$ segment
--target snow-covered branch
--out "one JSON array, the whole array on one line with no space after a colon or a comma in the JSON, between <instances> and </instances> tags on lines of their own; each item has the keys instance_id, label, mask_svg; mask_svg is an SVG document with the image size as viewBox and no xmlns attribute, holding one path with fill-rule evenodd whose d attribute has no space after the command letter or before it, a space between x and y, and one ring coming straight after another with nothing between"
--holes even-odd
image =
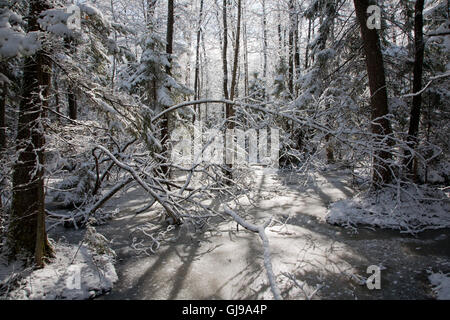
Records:
<instances>
[{"instance_id":1,"label":"snow-covered branch","mask_svg":"<svg viewBox=\"0 0 450 320\"><path fill-rule=\"evenodd\" d=\"M243 219L237 214L229 208L225 207L224 212L229 215L239 224L245 228L253 232L258 233L263 243L264 255L264 264L273 295L276 300L282 300L281 293L276 283L276 278L274 274L271 259L270 253L269 240L264 230L271 224L272 219L270 219L262 225L255 225L247 222Z\"/></svg>"}]
</instances>

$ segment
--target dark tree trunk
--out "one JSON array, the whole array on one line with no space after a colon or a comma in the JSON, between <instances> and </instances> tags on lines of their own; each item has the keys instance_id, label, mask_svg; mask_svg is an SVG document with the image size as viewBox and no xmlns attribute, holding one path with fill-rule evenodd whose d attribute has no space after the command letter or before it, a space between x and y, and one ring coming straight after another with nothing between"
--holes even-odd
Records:
<instances>
[{"instance_id":1,"label":"dark tree trunk","mask_svg":"<svg viewBox=\"0 0 450 320\"><path fill-rule=\"evenodd\" d=\"M198 23L196 47L196 61L195 66L194 89L194 100L198 100L200 97L200 87L199 82L200 84L200 51L201 29L203 11L203 8L204 0L200 0L200 7ZM200 121L201 117L201 110L200 106L195 106L196 113L198 116ZM195 113L194 115L194 123L195 121Z\"/></svg>"},{"instance_id":2,"label":"dark tree trunk","mask_svg":"<svg viewBox=\"0 0 450 320\"><path fill-rule=\"evenodd\" d=\"M112 70L111 79L111 89L114 90L115 79L116 77L117 61L115 53L113 56ZM116 22L116 19L114 1L112 0L110 2L112 18L113 21ZM118 32L114 31L114 40L117 41L117 33Z\"/></svg>"},{"instance_id":3,"label":"dark tree trunk","mask_svg":"<svg viewBox=\"0 0 450 320\"><path fill-rule=\"evenodd\" d=\"M168 0L168 14L167 23L166 46L166 52L168 56L169 64L166 68L167 75L171 76L171 64L172 60L171 56L173 53L173 44L174 22L174 0ZM167 145L169 138L169 115L165 114L163 118L162 125L162 147L163 145L162 155L169 159L169 154L168 145ZM161 169L164 175L169 175L169 167L166 165L162 165Z\"/></svg>"},{"instance_id":4,"label":"dark tree trunk","mask_svg":"<svg viewBox=\"0 0 450 320\"><path fill-rule=\"evenodd\" d=\"M237 84L237 73L239 61L240 34L241 12L241 0L238 0L238 11L237 20L236 39L234 51L234 56L232 74L231 86L229 99L234 100L236 94ZM233 129L234 127L234 120L233 120L235 113L234 107L231 105L227 105L226 110L226 116L227 120L233 119L232 121L228 121L228 128Z\"/></svg>"},{"instance_id":5,"label":"dark tree trunk","mask_svg":"<svg viewBox=\"0 0 450 320\"><path fill-rule=\"evenodd\" d=\"M415 23L414 28L415 50L415 55L413 87L413 92L414 94L412 104L407 143L412 150L416 147L419 129L420 119L421 113L422 95L418 94L422 88L422 80L423 68L424 52L423 29L423 18L424 0L417 0L415 6ZM413 155L408 149L406 155L405 162L410 173L414 174Z\"/></svg>"},{"instance_id":6,"label":"dark tree trunk","mask_svg":"<svg viewBox=\"0 0 450 320\"><path fill-rule=\"evenodd\" d=\"M6 136L6 110L7 88L7 83L5 82L0 88L1 92L0 95L0 161L1 161L6 148L7 141ZM2 194L1 190L3 189L4 177L0 177L0 229L3 224L3 211ZM0 72L2 71L4 70L0 70Z\"/></svg>"},{"instance_id":7,"label":"dark tree trunk","mask_svg":"<svg viewBox=\"0 0 450 320\"><path fill-rule=\"evenodd\" d=\"M371 96L372 122L372 131L375 141L378 146L374 152L373 159L373 185L378 186L391 182L392 176L389 164L392 158L392 154L389 150L390 145L383 140L386 136L391 134L392 132L389 120L385 117L388 113L388 103L383 60L379 36L376 30L367 28L367 9L369 5L369 0L354 0L354 4L361 31L366 59L366 63Z\"/></svg>"},{"instance_id":8,"label":"dark tree trunk","mask_svg":"<svg viewBox=\"0 0 450 320\"><path fill-rule=\"evenodd\" d=\"M77 114L78 116L77 107L77 102L76 97L72 83L68 83L67 86L68 95L67 93L68 105L68 114L70 119L73 120L77 120ZM76 49L75 44L73 39L67 37L67 38L64 39L65 47L72 56L76 54Z\"/></svg>"},{"instance_id":9,"label":"dark tree trunk","mask_svg":"<svg viewBox=\"0 0 450 320\"><path fill-rule=\"evenodd\" d=\"M201 29L203 10L203 8L204 0L200 0L200 7L198 25L197 33L196 54L195 74L194 85L194 100L198 100L200 96L199 87L199 80L200 58L200 49Z\"/></svg>"},{"instance_id":10,"label":"dark tree trunk","mask_svg":"<svg viewBox=\"0 0 450 320\"><path fill-rule=\"evenodd\" d=\"M294 93L294 69L295 71L294 64L295 64L294 59L295 51L294 47L295 27L295 12L294 0L290 0L289 3L289 76L288 83L289 91L291 95Z\"/></svg>"},{"instance_id":11,"label":"dark tree trunk","mask_svg":"<svg viewBox=\"0 0 450 320\"><path fill-rule=\"evenodd\" d=\"M295 18L295 22L294 43L294 60L295 66L294 79L298 79L300 75L300 71L301 67L300 62L300 57L299 36L299 26L298 15L296 12ZM295 89L295 93L297 97L298 91L298 87L296 84Z\"/></svg>"},{"instance_id":12,"label":"dark tree trunk","mask_svg":"<svg viewBox=\"0 0 450 320\"><path fill-rule=\"evenodd\" d=\"M264 90L263 97L264 95L264 100L268 100L267 85L267 80L268 58L268 54L267 50L268 46L267 31L267 19L266 8L266 4L265 0L262 1L263 11L262 23L263 33L263 72Z\"/></svg>"},{"instance_id":13,"label":"dark tree trunk","mask_svg":"<svg viewBox=\"0 0 450 320\"><path fill-rule=\"evenodd\" d=\"M59 92L58 79L59 81L57 74L54 69L52 76L53 81L52 84L54 90L55 102L55 111L58 113L60 113L60 101ZM58 121L60 119L59 115L58 117Z\"/></svg>"},{"instance_id":14,"label":"dark tree trunk","mask_svg":"<svg viewBox=\"0 0 450 320\"><path fill-rule=\"evenodd\" d=\"M233 64L232 77L230 95L230 100L234 100L237 90L237 73L239 65L239 56L241 25L241 0L238 0L238 7L237 20L236 39ZM232 106L231 109L230 116L234 116L234 109Z\"/></svg>"},{"instance_id":15,"label":"dark tree trunk","mask_svg":"<svg viewBox=\"0 0 450 320\"><path fill-rule=\"evenodd\" d=\"M158 0L149 0L147 1L147 5L146 24L147 32L150 36L154 31L154 18L156 6ZM156 79L152 79L154 80L151 80L148 86L149 96L150 94L150 100L152 100L152 102L156 103L157 99L157 90ZM155 46L151 45L149 45L153 48Z\"/></svg>"},{"instance_id":16,"label":"dark tree trunk","mask_svg":"<svg viewBox=\"0 0 450 320\"><path fill-rule=\"evenodd\" d=\"M277 16L278 20L277 30L278 34L278 45L279 53L280 57L283 52L283 38L281 22L281 16L280 12L281 10L278 2L278 12Z\"/></svg>"},{"instance_id":17,"label":"dark tree trunk","mask_svg":"<svg viewBox=\"0 0 450 320\"><path fill-rule=\"evenodd\" d=\"M308 19L308 26L307 43L305 53L305 62L304 64L306 70L309 66L309 50L311 35L311 31L312 23L311 19Z\"/></svg>"},{"instance_id":18,"label":"dark tree trunk","mask_svg":"<svg viewBox=\"0 0 450 320\"><path fill-rule=\"evenodd\" d=\"M69 118L73 120L77 120L77 103L76 96L73 92L73 90L72 86L69 86L68 91L69 91L68 96L68 102L69 114Z\"/></svg>"},{"instance_id":19,"label":"dark tree trunk","mask_svg":"<svg viewBox=\"0 0 450 320\"><path fill-rule=\"evenodd\" d=\"M0 97L0 159L2 155L2 154L6 148L7 139L6 138L6 107L7 91L8 87L6 82L0 88L1 92Z\"/></svg>"},{"instance_id":20,"label":"dark tree trunk","mask_svg":"<svg viewBox=\"0 0 450 320\"><path fill-rule=\"evenodd\" d=\"M232 74L231 86L229 99L234 100L236 92L237 82L237 74L239 58L240 37L241 11L242 7L241 4L241 0L238 0L238 6L236 34ZM223 12L224 18L224 48L223 52L224 74L224 88L225 98L227 99L228 90L227 89L227 70L226 63L227 41L227 24L226 17L227 13L226 6L226 0L224 0L224 8ZM226 125L228 129L234 129L235 125L234 119L235 113L234 106L227 104L226 107ZM232 164L227 165L226 175L231 181L232 177ZM234 145L228 145L225 138L225 147L227 151L226 153L229 154L229 149L232 150Z\"/></svg>"},{"instance_id":21,"label":"dark tree trunk","mask_svg":"<svg viewBox=\"0 0 450 320\"><path fill-rule=\"evenodd\" d=\"M227 0L223 0L223 48L222 52L223 72L223 87L224 97L227 101L229 99L228 84L228 70L227 59L228 41L228 37L227 16ZM226 109L227 111L228 106L227 104Z\"/></svg>"},{"instance_id":22,"label":"dark tree trunk","mask_svg":"<svg viewBox=\"0 0 450 320\"><path fill-rule=\"evenodd\" d=\"M20 104L18 126L17 141L18 160L13 167L13 194L11 212L8 233L8 242L12 259L23 253L28 256L34 255L34 263L38 266L43 266L44 258L52 253L45 230L44 185L43 175L44 171L44 130L42 120L44 114L43 110L50 85L50 73L51 67L50 62L44 52L40 51L30 57L25 58L23 74L23 87L22 100ZM48 2L43 0L30 1L30 18L27 31L39 31L39 26L37 20L41 12L49 8Z\"/></svg>"},{"instance_id":23,"label":"dark tree trunk","mask_svg":"<svg viewBox=\"0 0 450 320\"><path fill-rule=\"evenodd\" d=\"M169 57L168 58L169 62L171 62L171 56L173 53L173 46L174 24L174 0L168 0L168 16L167 25L166 46L166 53L167 53ZM171 76L171 65L167 65L169 66L166 66L166 73Z\"/></svg>"}]
</instances>

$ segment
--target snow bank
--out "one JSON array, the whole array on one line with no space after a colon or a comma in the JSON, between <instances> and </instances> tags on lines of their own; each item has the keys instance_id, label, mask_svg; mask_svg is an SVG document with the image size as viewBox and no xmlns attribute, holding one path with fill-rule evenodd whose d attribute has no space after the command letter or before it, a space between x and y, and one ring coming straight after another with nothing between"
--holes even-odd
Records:
<instances>
[{"instance_id":1,"label":"snow bank","mask_svg":"<svg viewBox=\"0 0 450 320\"><path fill-rule=\"evenodd\" d=\"M88 233L83 245L79 246L61 242L54 245L56 258L42 269L32 271L30 270L18 270L16 265L0 266L0 288L15 278L17 279L19 273L21 278L11 291L6 293L6 297L0 297L0 298L24 300L53 300L57 299L80 300L92 298L110 290L118 279L113 263L114 259L113 251L102 246L104 245L99 245L104 239L101 235L93 233L91 228Z\"/></svg>"},{"instance_id":2,"label":"snow bank","mask_svg":"<svg viewBox=\"0 0 450 320\"><path fill-rule=\"evenodd\" d=\"M338 201L332 204L328 210L326 217L326 221L331 224L339 225L356 230L356 225L360 225L399 230L402 232L414 234L429 229L437 229L450 227L450 204L448 200L448 195L437 189L433 189L425 187L414 187L412 186L398 190L393 188L387 188L371 194L364 194L350 199Z\"/></svg>"},{"instance_id":3,"label":"snow bank","mask_svg":"<svg viewBox=\"0 0 450 320\"><path fill-rule=\"evenodd\" d=\"M436 299L441 300L450 300L450 274L444 274L440 272L441 273L431 273L428 278L430 282L433 287L433 291L436 297Z\"/></svg>"}]
</instances>

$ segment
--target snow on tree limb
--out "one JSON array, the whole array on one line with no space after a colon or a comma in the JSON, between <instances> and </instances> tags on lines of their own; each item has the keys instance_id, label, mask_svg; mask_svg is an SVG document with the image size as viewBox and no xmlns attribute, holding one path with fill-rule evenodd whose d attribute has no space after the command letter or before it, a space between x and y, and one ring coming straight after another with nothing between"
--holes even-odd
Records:
<instances>
[{"instance_id":1,"label":"snow on tree limb","mask_svg":"<svg viewBox=\"0 0 450 320\"><path fill-rule=\"evenodd\" d=\"M273 272L273 270L270 253L269 240L264 230L271 224L272 219L270 219L262 225L255 225L248 222L243 219L237 214L229 208L225 207L224 212L229 215L239 224L245 228L249 230L258 234L263 242L264 254L264 263L271 288L271 290L276 300L282 300L281 292L277 286L276 282L276 278Z\"/></svg>"},{"instance_id":2,"label":"snow on tree limb","mask_svg":"<svg viewBox=\"0 0 450 320\"><path fill-rule=\"evenodd\" d=\"M140 176L134 169L118 160L111 152L102 146L98 145L94 148L101 150L119 167L124 170L129 172L137 183L145 190L155 199L157 200L166 211L169 216L175 221L173 222L179 222L179 217L161 196L156 193L148 184L144 182Z\"/></svg>"},{"instance_id":3,"label":"snow on tree limb","mask_svg":"<svg viewBox=\"0 0 450 320\"><path fill-rule=\"evenodd\" d=\"M446 73L441 74L430 78L429 82L419 91L415 93L406 94L401 97L404 98L412 97L420 95L427 90L430 85L431 85L433 81L440 79L445 78L450 76L450 72L446 72Z\"/></svg>"}]
</instances>

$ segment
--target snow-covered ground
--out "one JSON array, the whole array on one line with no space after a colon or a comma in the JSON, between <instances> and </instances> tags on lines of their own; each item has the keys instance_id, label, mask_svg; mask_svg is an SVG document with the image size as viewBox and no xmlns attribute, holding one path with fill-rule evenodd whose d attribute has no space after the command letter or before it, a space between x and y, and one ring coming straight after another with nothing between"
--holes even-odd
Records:
<instances>
[{"instance_id":1,"label":"snow-covered ground","mask_svg":"<svg viewBox=\"0 0 450 320\"><path fill-rule=\"evenodd\" d=\"M272 216L274 221L266 230L270 245L274 274L283 299L427 299L433 297L427 270L449 272L450 253L447 248L450 234L446 229L424 231L418 235L401 234L397 231L359 228L357 232L326 223L327 210L331 203L344 199L351 199L354 195L347 173L328 172L316 175L308 184L304 184L306 177L292 172L269 172L256 169L250 191L233 199L210 199L209 205L219 209L226 204L247 221L260 225ZM97 228L114 241L112 245L118 256L117 268L119 279L109 295L101 296L100 299L273 299L264 267L261 242L257 234L247 231L228 218L212 220L201 229L195 229L190 223L168 231L157 219L162 209L156 206L144 213L135 216L135 211L145 205L147 200L144 192L131 187L119 200L112 200L109 210L119 208L120 213L112 222ZM370 265L381 266L381 290L369 290L365 282L371 274L366 272ZM151 247L156 253L142 249ZM148 234L159 241L154 242Z\"/></svg>"},{"instance_id":2,"label":"snow-covered ground","mask_svg":"<svg viewBox=\"0 0 450 320\"><path fill-rule=\"evenodd\" d=\"M118 279L114 265L114 253L105 246L105 239L90 227L81 245L72 244L62 241L53 244L55 252L55 258L42 269L23 268L19 262L8 264L4 260L0 265L0 299L41 300L67 299L71 300L88 299L110 290Z\"/></svg>"},{"instance_id":3,"label":"snow-covered ground","mask_svg":"<svg viewBox=\"0 0 450 320\"><path fill-rule=\"evenodd\" d=\"M450 271L449 229L427 230L413 235L387 230L354 224L348 229L326 223L332 208L347 203L357 203L348 172L330 172L316 173L309 180L303 175L291 172L264 171L256 168L248 184L248 191L235 197L206 199L204 203L221 211L226 204L247 221L259 225L272 216L273 222L266 230L270 245L273 268L277 284L284 299L426 299L431 298L448 299L448 275ZM105 224L96 227L99 233L90 228L92 235L83 236L84 231L55 227L51 233L65 236L67 241L59 240L56 245L57 258L45 268L31 273L25 269L19 288L8 293L9 299L87 299L110 290L107 295L100 295L98 299L274 299L264 269L262 246L258 235L239 227L229 218L213 218L201 228L188 222L178 227L164 225L159 218L163 208L157 205L136 216L137 211L148 203L148 195L138 187L134 186L123 191L106 204L105 210L118 211L117 217ZM371 274L366 269L373 265L381 267L381 290L369 290L365 282ZM382 210L401 208L408 213L407 205L389 200L394 194L380 194L379 198ZM361 198L361 203L377 211L371 200ZM436 217L423 209L424 215L432 223ZM114 254L107 246L112 247L117 254L115 267L117 272L113 268ZM390 228L399 229L398 221L392 220ZM10 276L14 264L2 271ZM80 286L76 286L76 274L81 274ZM436 212L443 214L445 207L437 207ZM81 238L86 239L77 254ZM429 199L432 208L438 202ZM421 199L431 196L421 193ZM105 234L109 241L98 234ZM434 194L433 199L442 195ZM348 212L341 210L342 216Z\"/></svg>"},{"instance_id":4,"label":"snow-covered ground","mask_svg":"<svg viewBox=\"0 0 450 320\"><path fill-rule=\"evenodd\" d=\"M326 219L328 223L342 226L353 229L358 226L374 227L399 230L405 233L415 234L424 230L446 228L450 227L450 203L449 194L436 188L420 186L409 186L411 187L387 188L374 193L365 193L352 198L338 201L332 204L327 213Z\"/></svg>"},{"instance_id":5,"label":"snow-covered ground","mask_svg":"<svg viewBox=\"0 0 450 320\"><path fill-rule=\"evenodd\" d=\"M441 300L450 300L450 272L449 274L445 274L441 272L437 273L431 273L428 278L433 287L433 291L436 297L436 299Z\"/></svg>"}]
</instances>

